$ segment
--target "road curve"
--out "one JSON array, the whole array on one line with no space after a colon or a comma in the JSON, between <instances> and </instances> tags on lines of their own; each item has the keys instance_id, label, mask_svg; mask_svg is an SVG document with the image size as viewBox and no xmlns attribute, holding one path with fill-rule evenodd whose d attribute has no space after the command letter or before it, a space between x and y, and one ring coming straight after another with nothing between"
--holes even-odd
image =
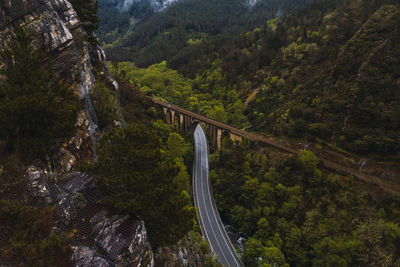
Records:
<instances>
[{"instance_id":1,"label":"road curve","mask_svg":"<svg viewBox=\"0 0 400 267\"><path fill-rule=\"evenodd\" d=\"M196 119L197 121L202 122L208 123L215 126L252 141L264 143L283 151L293 154L298 154L300 150L293 148L289 147L285 145L281 144L273 139L250 133L220 122L198 114L189 111L179 107L154 98L148 97L154 103L171 109ZM400 181L398 176L395 181L363 173L360 173L357 169L347 166L341 164L324 158L320 158L323 162L325 168L331 171L339 173L345 175L350 175L355 177L363 181L374 184L378 186L386 191L393 193L400 194Z\"/></svg>"},{"instance_id":2,"label":"road curve","mask_svg":"<svg viewBox=\"0 0 400 267\"><path fill-rule=\"evenodd\" d=\"M194 136L195 152L193 174L193 184L194 200L200 225L203 235L209 243L213 251L217 256L217 260L222 264L226 266L237 267L243 266L230 241L225 231L218 212L212 195L209 178L208 157L208 146L205 134L199 123L194 132Z\"/></svg>"}]
</instances>

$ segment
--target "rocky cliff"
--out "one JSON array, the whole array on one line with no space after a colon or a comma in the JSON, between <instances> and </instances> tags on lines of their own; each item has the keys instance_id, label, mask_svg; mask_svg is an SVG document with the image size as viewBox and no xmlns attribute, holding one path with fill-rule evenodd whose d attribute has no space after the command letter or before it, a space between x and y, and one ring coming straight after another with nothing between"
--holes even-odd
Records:
<instances>
[{"instance_id":1,"label":"rocky cliff","mask_svg":"<svg viewBox=\"0 0 400 267\"><path fill-rule=\"evenodd\" d=\"M62 175L51 175L36 167L32 166L27 169L26 175L29 191L32 197L44 200L56 208L55 226L53 231L68 233L71 237L71 244L73 248L72 260L73 266L100 266L104 267L119 266L154 266L154 259L145 226L143 221L126 214L114 214L102 204L94 186L94 177L78 172L73 172Z\"/></svg>"},{"instance_id":2,"label":"rocky cliff","mask_svg":"<svg viewBox=\"0 0 400 267\"><path fill-rule=\"evenodd\" d=\"M0 0L0 48L10 39L16 27L20 26L34 38L34 45L44 51L59 81L79 95L81 103L81 109L77 117L75 134L67 140L60 141L55 154L51 156L47 170L38 168L42 163L29 167L26 172L26 179L31 199L29 204L46 203L56 208L53 232L66 234L71 237L71 245L73 249L72 262L74 266L154 266L157 259L157 266L203 266L208 254L207 250L200 252L199 241L160 250L155 256L153 254L144 223L141 219L124 214L115 214L103 205L95 189L95 177L74 171L81 160L90 161L95 158L95 146L99 131L97 117L90 96L95 93L97 80L114 90L118 90L118 85L110 76L105 55L101 48L89 41L89 36L82 27L78 16L70 2L66 0ZM0 76L0 87L3 78Z\"/></svg>"},{"instance_id":3,"label":"rocky cliff","mask_svg":"<svg viewBox=\"0 0 400 267\"><path fill-rule=\"evenodd\" d=\"M80 159L91 160L95 155L94 146L96 142L97 130L97 120L90 96L95 89L95 77L99 77L111 87L117 90L117 85L108 73L105 55L101 48L90 44L86 33L82 28L78 16L70 3L65 0L16 0L10 1L0 0L0 39L3 44L8 40L18 24L35 38L35 45L44 50L49 57L50 64L61 82L79 95L81 102L81 110L76 120L76 134L68 140L59 144L59 149L52 159L66 171L70 171Z\"/></svg>"},{"instance_id":4,"label":"rocky cliff","mask_svg":"<svg viewBox=\"0 0 400 267\"><path fill-rule=\"evenodd\" d=\"M120 12L127 12L135 3L144 2L140 0L100 0L100 4L105 4L108 6L113 5L118 8ZM179 1L180 0L147 0L148 3L152 10L157 11L155 12L161 11L167 7Z\"/></svg>"},{"instance_id":5,"label":"rocky cliff","mask_svg":"<svg viewBox=\"0 0 400 267\"><path fill-rule=\"evenodd\" d=\"M74 266L154 266L154 259L143 220L131 216L114 214L101 204L100 198L95 194L94 178L78 172L71 172L81 160L93 160L95 156L95 149L96 139L99 134L97 119L90 96L95 90L98 79L112 89L117 90L118 86L109 74L106 58L102 49L89 40L72 5L66 0L0 0L0 46L6 44L18 25L34 37L34 45L44 51L59 81L79 95L81 103L81 109L76 120L76 133L67 140L60 141L55 154L51 157L50 162L53 166L49 166L48 170L42 170L33 166L28 168L26 177L30 196L40 202L44 201L56 208L57 214L54 222L56 226L53 231L67 233L73 236L71 243L73 247L72 261Z\"/></svg>"}]
</instances>

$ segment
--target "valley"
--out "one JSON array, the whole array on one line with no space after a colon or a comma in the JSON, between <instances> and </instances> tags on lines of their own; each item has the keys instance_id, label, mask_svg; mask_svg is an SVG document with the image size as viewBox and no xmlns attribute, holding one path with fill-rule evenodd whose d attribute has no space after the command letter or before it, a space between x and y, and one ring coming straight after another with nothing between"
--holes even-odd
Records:
<instances>
[{"instance_id":1,"label":"valley","mask_svg":"<svg viewBox=\"0 0 400 267\"><path fill-rule=\"evenodd\" d=\"M308 266L400 266L400 3L395 0L45 0L0 1L0 266L198 266L215 267L230 266L269 267Z\"/></svg>"}]
</instances>

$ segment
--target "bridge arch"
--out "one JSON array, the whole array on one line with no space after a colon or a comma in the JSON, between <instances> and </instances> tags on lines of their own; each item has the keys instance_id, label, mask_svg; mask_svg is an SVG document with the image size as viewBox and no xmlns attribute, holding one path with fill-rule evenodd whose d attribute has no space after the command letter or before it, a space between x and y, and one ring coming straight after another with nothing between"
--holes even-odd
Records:
<instances>
[{"instance_id":1,"label":"bridge arch","mask_svg":"<svg viewBox=\"0 0 400 267\"><path fill-rule=\"evenodd\" d=\"M173 117L173 128L177 130L177 132L181 132L181 117L182 117L178 112L174 112Z\"/></svg>"},{"instance_id":2,"label":"bridge arch","mask_svg":"<svg viewBox=\"0 0 400 267\"><path fill-rule=\"evenodd\" d=\"M167 109L164 111L165 115L165 119L168 124L172 124L173 120L172 115L172 113L170 109Z\"/></svg>"},{"instance_id":3,"label":"bridge arch","mask_svg":"<svg viewBox=\"0 0 400 267\"><path fill-rule=\"evenodd\" d=\"M173 129L180 133L194 133L196 126L200 123L202 127L203 131L205 131L208 136L209 143L214 147L220 148L223 137L229 136L229 139L234 142L237 141L241 142L241 138L242 134L237 134L238 129L198 114L188 111L169 103L167 103L157 99L151 98L153 102L162 108L165 117L165 121L172 126Z\"/></svg>"}]
</instances>

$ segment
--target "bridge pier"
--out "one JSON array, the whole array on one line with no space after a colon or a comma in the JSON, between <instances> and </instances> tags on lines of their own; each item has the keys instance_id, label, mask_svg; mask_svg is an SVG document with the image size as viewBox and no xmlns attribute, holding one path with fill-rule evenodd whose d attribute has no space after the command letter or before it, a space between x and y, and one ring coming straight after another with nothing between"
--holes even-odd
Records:
<instances>
[{"instance_id":1,"label":"bridge pier","mask_svg":"<svg viewBox=\"0 0 400 267\"><path fill-rule=\"evenodd\" d=\"M240 142L238 143L242 142L242 137L231 133L229 133L229 137L232 142Z\"/></svg>"},{"instance_id":2,"label":"bridge pier","mask_svg":"<svg viewBox=\"0 0 400 267\"><path fill-rule=\"evenodd\" d=\"M165 121L169 124L178 132L182 134L187 132L191 130L194 124L202 123L205 127L210 137L211 144L215 147L219 149L221 147L222 139L227 136L231 141L236 142L242 142L242 137L233 133L228 129L224 127L220 123L206 117L189 112L170 104L157 100L153 99L153 102L161 107L163 111L165 117Z\"/></svg>"}]
</instances>

